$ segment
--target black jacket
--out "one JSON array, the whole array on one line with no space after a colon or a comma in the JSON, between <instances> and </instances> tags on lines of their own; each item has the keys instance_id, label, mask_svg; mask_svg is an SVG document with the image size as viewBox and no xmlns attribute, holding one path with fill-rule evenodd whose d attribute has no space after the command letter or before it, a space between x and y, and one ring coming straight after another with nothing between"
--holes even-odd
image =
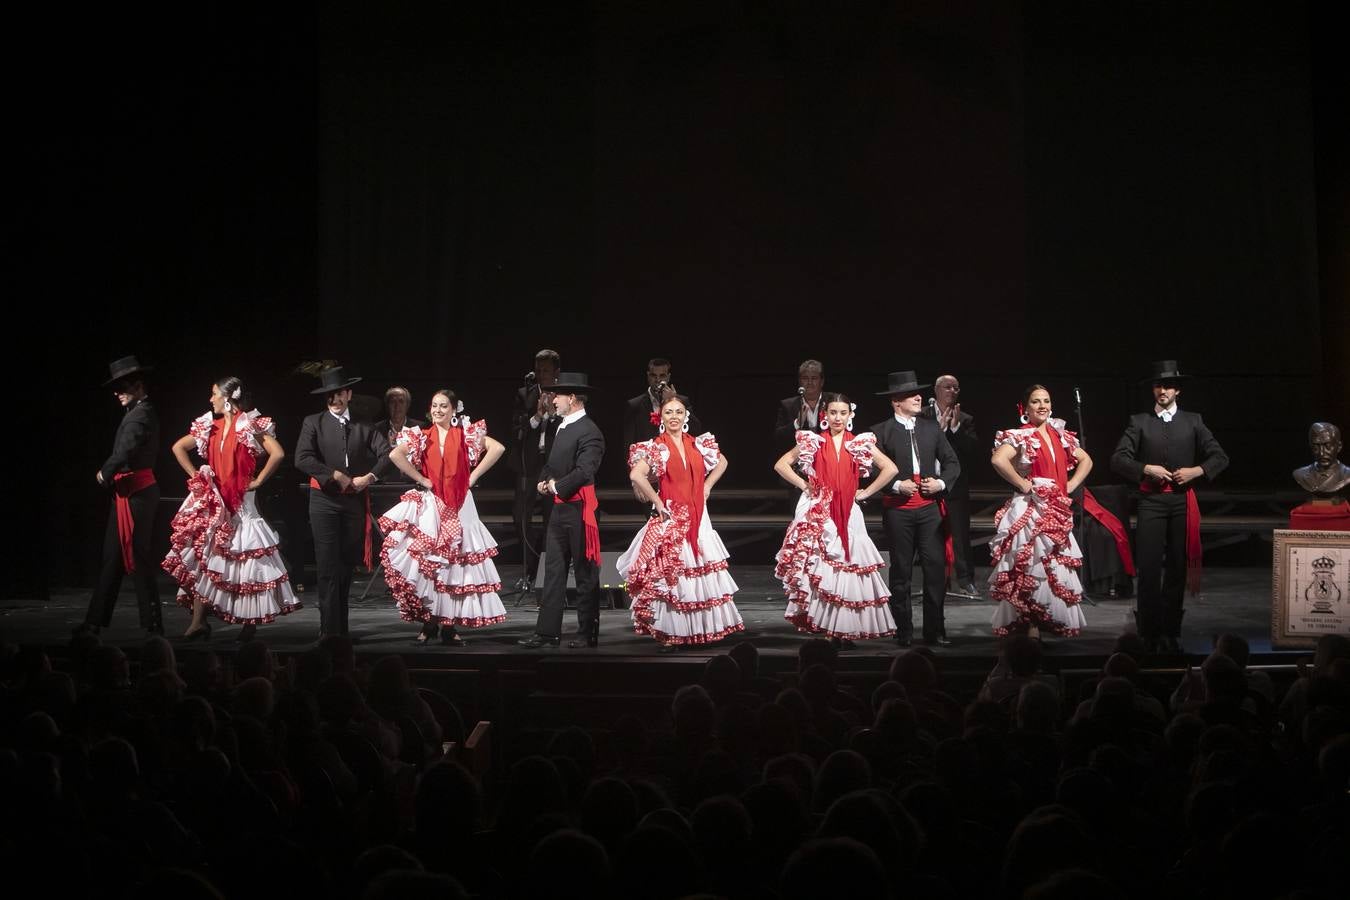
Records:
<instances>
[{"instance_id":1,"label":"black jacket","mask_svg":"<svg viewBox=\"0 0 1350 900\"><path fill-rule=\"evenodd\" d=\"M1199 465L1208 480L1213 480L1228 466L1229 458L1198 414L1178 409L1170 423L1166 423L1153 412L1133 414L1111 457L1111 468L1116 474L1137 485L1144 480L1144 465L1160 465L1170 470ZM1195 486L1193 481L1179 489L1188 490Z\"/></svg>"},{"instance_id":2,"label":"black jacket","mask_svg":"<svg viewBox=\"0 0 1350 900\"><path fill-rule=\"evenodd\" d=\"M539 474L539 480L554 479L557 496L568 499L584 486L594 484L595 477L604 455L605 443L602 433L591 417L587 414L563 428L557 430L547 459Z\"/></svg>"},{"instance_id":3,"label":"black jacket","mask_svg":"<svg viewBox=\"0 0 1350 900\"><path fill-rule=\"evenodd\" d=\"M341 471L352 478L373 472L378 479L386 479L397 470L389 459L390 447L385 433L369 424L353 421L348 422L345 444L345 463L343 429L336 418L327 410L304 418L295 454L295 467L302 473L316 479L324 493L340 493L340 488L332 477L334 470Z\"/></svg>"},{"instance_id":4,"label":"black jacket","mask_svg":"<svg viewBox=\"0 0 1350 900\"><path fill-rule=\"evenodd\" d=\"M958 413L959 427L955 432L943 428L942 433L954 451L960 463L960 472L955 479L948 478L945 470L941 475L947 486L946 495L953 499L964 499L969 497L970 477L976 465L983 461L987 464L992 452L990 448L983 445L976 432L971 414L962 411ZM922 417L936 422L936 406L926 406L921 414Z\"/></svg>"},{"instance_id":5,"label":"black jacket","mask_svg":"<svg viewBox=\"0 0 1350 900\"><path fill-rule=\"evenodd\" d=\"M115 474L154 467L159 443L159 423L157 413L148 398L132 404L124 414L116 433L112 452L100 468L104 485L111 487Z\"/></svg>"},{"instance_id":6,"label":"black jacket","mask_svg":"<svg viewBox=\"0 0 1350 900\"><path fill-rule=\"evenodd\" d=\"M916 418L914 431L921 478L937 477L943 479L948 491L961 477L961 466L958 458L936 421L921 416ZM877 438L877 445L898 467L897 479L903 480L912 476L911 440L909 431L900 425L893 416L871 427ZM929 499L939 499L944 493ZM890 491L889 485L884 489Z\"/></svg>"}]
</instances>

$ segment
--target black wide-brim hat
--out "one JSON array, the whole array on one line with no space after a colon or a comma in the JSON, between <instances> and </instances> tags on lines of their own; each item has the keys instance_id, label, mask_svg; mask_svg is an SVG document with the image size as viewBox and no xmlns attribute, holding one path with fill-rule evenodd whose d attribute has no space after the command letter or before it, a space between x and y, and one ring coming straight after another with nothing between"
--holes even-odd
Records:
<instances>
[{"instance_id":1,"label":"black wide-brim hat","mask_svg":"<svg viewBox=\"0 0 1350 900\"><path fill-rule=\"evenodd\" d=\"M1139 384L1151 384L1164 381L1182 380L1190 377L1181 373L1176 360L1159 360L1151 363L1152 374L1140 380Z\"/></svg>"},{"instance_id":2,"label":"black wide-brim hat","mask_svg":"<svg viewBox=\"0 0 1350 900\"><path fill-rule=\"evenodd\" d=\"M361 381L360 377L345 378L342 367L336 366L324 370L320 376L320 387L309 391L313 395L327 394L344 389Z\"/></svg>"},{"instance_id":3,"label":"black wide-brim hat","mask_svg":"<svg viewBox=\"0 0 1350 900\"><path fill-rule=\"evenodd\" d=\"M130 376L138 374L146 374L153 371L153 367L141 365L135 356L127 356L114 361L109 365L110 377L102 386L109 387Z\"/></svg>"},{"instance_id":4,"label":"black wide-brim hat","mask_svg":"<svg viewBox=\"0 0 1350 900\"><path fill-rule=\"evenodd\" d=\"M888 389L876 393L877 396L891 396L897 394L911 394L931 386L931 383L918 383L916 371L901 371L888 373Z\"/></svg>"},{"instance_id":5,"label":"black wide-brim hat","mask_svg":"<svg viewBox=\"0 0 1350 900\"><path fill-rule=\"evenodd\" d=\"M554 393L588 393L592 391L587 374L578 372L560 372L555 383L544 390Z\"/></svg>"}]
</instances>

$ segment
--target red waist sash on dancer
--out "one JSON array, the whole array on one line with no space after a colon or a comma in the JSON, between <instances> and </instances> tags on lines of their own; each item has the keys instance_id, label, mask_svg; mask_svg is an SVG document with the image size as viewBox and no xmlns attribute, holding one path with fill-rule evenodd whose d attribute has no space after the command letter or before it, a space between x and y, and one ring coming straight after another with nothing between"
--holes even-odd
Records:
<instances>
[{"instance_id":1,"label":"red waist sash on dancer","mask_svg":"<svg viewBox=\"0 0 1350 900\"><path fill-rule=\"evenodd\" d=\"M582 518L585 529L585 557L596 565L601 564L600 540L596 512L598 508L598 499L593 485L585 485L571 497L565 499L555 494L554 500L555 504L569 503L579 501L583 502Z\"/></svg>"},{"instance_id":2,"label":"red waist sash on dancer","mask_svg":"<svg viewBox=\"0 0 1350 900\"><path fill-rule=\"evenodd\" d=\"M906 497L890 492L883 493L882 502L884 508L893 509L916 509L925 507L936 502L930 498L924 497L919 487L922 482L922 477L919 473L915 473L910 477L916 486L913 493Z\"/></svg>"},{"instance_id":3,"label":"red waist sash on dancer","mask_svg":"<svg viewBox=\"0 0 1350 900\"><path fill-rule=\"evenodd\" d=\"M114 474L112 487L114 492L119 540L123 562L126 573L131 574L135 572L133 545L134 522L129 503L130 497L156 483L153 471L148 468Z\"/></svg>"},{"instance_id":4,"label":"red waist sash on dancer","mask_svg":"<svg viewBox=\"0 0 1350 900\"><path fill-rule=\"evenodd\" d=\"M1187 490L1186 495L1186 550L1187 572L1187 590L1192 594L1198 593L1202 571L1202 547L1200 535L1200 516L1197 499L1193 490ZM1147 494L1164 493L1176 493L1176 486L1170 482L1159 483L1151 479L1146 479L1140 483L1140 491Z\"/></svg>"},{"instance_id":5,"label":"red waist sash on dancer","mask_svg":"<svg viewBox=\"0 0 1350 900\"><path fill-rule=\"evenodd\" d=\"M373 569L373 558L371 520L371 503L369 490L361 492L364 498L364 503L363 564L368 569ZM322 490L320 483L312 477L310 483L311 489ZM345 489L339 493L352 494L356 491Z\"/></svg>"}]
</instances>

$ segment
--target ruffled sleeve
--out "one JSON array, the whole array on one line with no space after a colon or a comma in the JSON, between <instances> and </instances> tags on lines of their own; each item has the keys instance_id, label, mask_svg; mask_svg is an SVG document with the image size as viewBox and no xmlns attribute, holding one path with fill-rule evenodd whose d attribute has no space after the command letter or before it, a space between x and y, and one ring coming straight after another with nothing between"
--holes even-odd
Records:
<instances>
[{"instance_id":1,"label":"ruffled sleeve","mask_svg":"<svg viewBox=\"0 0 1350 900\"><path fill-rule=\"evenodd\" d=\"M870 477L876 440L875 434L871 432L865 432L856 436L845 443L845 447L852 457L858 467L860 476L864 478Z\"/></svg>"},{"instance_id":2,"label":"ruffled sleeve","mask_svg":"<svg viewBox=\"0 0 1350 900\"><path fill-rule=\"evenodd\" d=\"M193 420L189 427L189 433L195 441L198 454L202 459L206 459L207 455L211 428L213 421L213 415L210 411Z\"/></svg>"},{"instance_id":3,"label":"ruffled sleeve","mask_svg":"<svg viewBox=\"0 0 1350 900\"><path fill-rule=\"evenodd\" d=\"M476 466L483 454L487 435L487 428L485 420L481 419L470 423L465 416L463 422L464 438L470 466Z\"/></svg>"},{"instance_id":4,"label":"ruffled sleeve","mask_svg":"<svg viewBox=\"0 0 1350 900\"><path fill-rule=\"evenodd\" d=\"M272 419L263 415L256 409L241 415L237 421L237 432L239 437L244 439L249 450L255 457L260 457L264 452L263 437L268 436L276 438L276 428Z\"/></svg>"},{"instance_id":5,"label":"ruffled sleeve","mask_svg":"<svg viewBox=\"0 0 1350 900\"><path fill-rule=\"evenodd\" d=\"M668 450L663 441L654 439L635 443L630 446L628 457L628 463L630 470L640 462L646 462L649 468L648 479L654 482L665 473Z\"/></svg>"},{"instance_id":6,"label":"ruffled sleeve","mask_svg":"<svg viewBox=\"0 0 1350 900\"><path fill-rule=\"evenodd\" d=\"M1039 450L1040 440L1033 428L1016 428L996 431L993 447L994 451L1005 445L1012 446L1018 454L1014 458L1014 466L1022 471L1029 469Z\"/></svg>"},{"instance_id":7,"label":"ruffled sleeve","mask_svg":"<svg viewBox=\"0 0 1350 900\"><path fill-rule=\"evenodd\" d=\"M714 435L710 432L705 432L694 439L695 447L703 459L706 473L711 471L717 464L720 457L720 448Z\"/></svg>"},{"instance_id":8,"label":"ruffled sleeve","mask_svg":"<svg viewBox=\"0 0 1350 900\"><path fill-rule=\"evenodd\" d=\"M797 464L800 471L810 477L814 477L814 458L823 442L820 435L810 431L798 430L795 437L798 454Z\"/></svg>"},{"instance_id":9,"label":"ruffled sleeve","mask_svg":"<svg viewBox=\"0 0 1350 900\"><path fill-rule=\"evenodd\" d=\"M404 427L396 436L395 445L404 447L408 460L413 467L420 470L422 466L427 440L426 432L417 427Z\"/></svg>"}]
</instances>

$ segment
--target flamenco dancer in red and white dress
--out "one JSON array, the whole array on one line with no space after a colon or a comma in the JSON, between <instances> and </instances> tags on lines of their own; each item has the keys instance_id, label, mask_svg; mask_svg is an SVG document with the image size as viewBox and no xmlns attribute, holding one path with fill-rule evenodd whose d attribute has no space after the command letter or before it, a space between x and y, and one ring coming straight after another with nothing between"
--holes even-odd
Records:
<instances>
[{"instance_id":1,"label":"flamenco dancer in red and white dress","mask_svg":"<svg viewBox=\"0 0 1350 900\"><path fill-rule=\"evenodd\" d=\"M432 397L427 428L403 428L389 459L423 489L404 493L399 503L378 519L385 536L380 553L385 578L404 621L424 623L417 641L423 644L439 635L442 643L452 646L464 645L456 629L484 627L504 621L507 616L499 595L500 578L491 557L497 556L497 544L479 518L471 489L505 452L502 444L487 435L485 421L470 422L467 416L455 417L463 408L452 391L440 389Z\"/></svg>"},{"instance_id":2,"label":"flamenco dancer in red and white dress","mask_svg":"<svg viewBox=\"0 0 1350 900\"><path fill-rule=\"evenodd\" d=\"M990 544L993 568L989 581L991 598L999 602L992 621L994 633L1001 636L1020 630L1037 639L1043 629L1059 636L1075 636L1086 622L1080 607L1082 588L1078 573L1083 559L1071 529L1073 524L1071 495L1086 478L1093 462L1061 420L1052 418L1051 396L1042 385L1032 385L1024 395L1024 427L996 432L992 461L995 470L1018 491L995 515L996 533Z\"/></svg>"},{"instance_id":3,"label":"flamenco dancer in red and white dress","mask_svg":"<svg viewBox=\"0 0 1350 900\"><path fill-rule=\"evenodd\" d=\"M211 386L212 410L193 421L188 432L173 445L172 452L188 477L188 495L171 522L170 550L161 565L178 583L177 604L191 610L192 618L184 637L210 639L211 626L205 619L208 612L226 622L244 625L238 639L250 640L257 625L302 608L291 587L283 561L278 554L279 537L258 512L254 492L274 473L286 454L275 438L275 425L269 417L241 410L242 381L230 376ZM194 448L205 464L194 468L189 455ZM256 463L265 458L260 472Z\"/></svg>"},{"instance_id":4,"label":"flamenco dancer in red and white dress","mask_svg":"<svg viewBox=\"0 0 1350 900\"><path fill-rule=\"evenodd\" d=\"M687 434L688 409L678 396L668 399L660 409L661 433L651 440L633 444L629 450L630 480L637 494L653 506L654 513L618 560L617 568L632 599L632 617L636 634L654 637L666 653L682 646L707 645L745 628L732 597L739 588L728 572L728 553L706 512L706 499L729 465L711 432L692 437Z\"/></svg>"},{"instance_id":5,"label":"flamenco dancer in red and white dress","mask_svg":"<svg viewBox=\"0 0 1350 900\"><path fill-rule=\"evenodd\" d=\"M802 491L794 517L777 557L776 576L782 581L789 600L784 617L801 632L822 634L847 647L853 640L893 636L896 626L888 605L890 593L879 571L885 565L867 531L859 504L891 482L897 473L896 465L876 447L873 433L851 434L853 405L844 394L825 394L824 436L807 431L796 431L796 446L776 461L775 472ZM879 475L866 489L859 488L859 480L868 476L873 465L879 466Z\"/></svg>"}]
</instances>

